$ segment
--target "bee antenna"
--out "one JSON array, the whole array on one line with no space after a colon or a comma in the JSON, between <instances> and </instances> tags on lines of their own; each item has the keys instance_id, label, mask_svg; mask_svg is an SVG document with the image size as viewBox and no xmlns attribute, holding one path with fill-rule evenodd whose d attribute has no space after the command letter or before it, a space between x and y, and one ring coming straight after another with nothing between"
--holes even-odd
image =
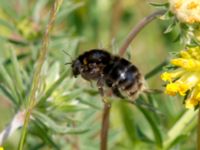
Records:
<instances>
[{"instance_id":1,"label":"bee antenna","mask_svg":"<svg viewBox=\"0 0 200 150\"><path fill-rule=\"evenodd\" d=\"M61 50L67 55L68 55L71 60L72 62L73 60L73 59L71 55L67 52L65 50ZM68 64L70 63L65 63Z\"/></svg>"}]
</instances>

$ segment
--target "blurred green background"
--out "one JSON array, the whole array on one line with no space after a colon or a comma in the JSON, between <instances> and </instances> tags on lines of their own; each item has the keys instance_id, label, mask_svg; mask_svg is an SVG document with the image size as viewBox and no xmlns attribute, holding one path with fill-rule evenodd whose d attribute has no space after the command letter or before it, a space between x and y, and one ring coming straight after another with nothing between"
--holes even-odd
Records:
<instances>
[{"instance_id":1,"label":"blurred green background","mask_svg":"<svg viewBox=\"0 0 200 150\"><path fill-rule=\"evenodd\" d=\"M74 58L86 50L94 48L101 48L106 49L112 53L117 54L119 48L132 28L144 17L159 9L150 5L150 1L146 0L64 0L64 1L57 15L55 26L50 38L49 53L43 71L44 83L42 87L41 97L56 80L67 70L66 77L44 102L39 105L36 109L34 121L29 124L28 135L25 149L30 150L45 150L50 149L69 150L94 150L99 149L99 133L101 125L102 105L101 98L98 93L95 83L92 86L81 78L73 79L70 66L64 66L65 62L70 62L71 60L62 50L66 51ZM1 69L0 80L1 85L0 106L0 131L8 124L19 109L25 106L26 97L29 90L35 65L41 45L42 37L49 18L49 12L54 0L0 0L0 61L3 67L7 72L12 81L13 88L10 92L13 97L13 91L17 91L19 85L15 78L16 74L15 69L19 69L24 90L18 98L21 102L16 105L3 90L5 85L5 78ZM156 109L163 114L159 114L152 111L119 101L114 101L111 111L109 139L108 140L109 150L134 150L165 149L161 146L168 140L168 133L183 115L186 111L182 103L183 100L179 97L168 97L163 94L151 95L145 95L144 99L156 107ZM174 42L178 31L174 31L167 34L163 34L170 22L157 19L144 28L140 34L134 39L125 56L139 68L144 75L145 75L168 58L169 58L169 52L175 52L183 47L178 42ZM186 129L173 141L168 149L194 150L195 144L195 128L196 122L194 118ZM16 150L20 136L20 130L18 130L4 144L5 150ZM161 67L159 72L148 79L149 88L163 89L163 84L160 78ZM73 133L73 132L60 133L58 130L63 129L62 127L73 129L83 129L83 131ZM162 3L167 2L162 0L155 0L154 3ZM14 58L17 58L18 66L14 65Z\"/></svg>"}]
</instances>

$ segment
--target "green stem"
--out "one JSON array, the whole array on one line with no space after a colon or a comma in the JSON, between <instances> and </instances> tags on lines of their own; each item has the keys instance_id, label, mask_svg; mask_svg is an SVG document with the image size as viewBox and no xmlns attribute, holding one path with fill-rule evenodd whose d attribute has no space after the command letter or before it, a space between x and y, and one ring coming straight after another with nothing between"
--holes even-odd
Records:
<instances>
[{"instance_id":1,"label":"green stem","mask_svg":"<svg viewBox=\"0 0 200 150\"><path fill-rule=\"evenodd\" d=\"M167 66L168 61L166 60L164 61L160 64L154 68L149 72L145 75L145 78L146 80L152 77L156 74L162 71L162 69L166 64Z\"/></svg>"},{"instance_id":2,"label":"green stem","mask_svg":"<svg viewBox=\"0 0 200 150\"><path fill-rule=\"evenodd\" d=\"M27 129L31 114L33 109L35 105L36 97L37 90L40 83L40 76L42 68L43 65L48 52L49 38L50 32L51 32L54 25L55 20L57 12L62 3L62 0L55 0L54 4L51 10L50 16L50 20L48 24L43 38L41 50L40 51L38 60L35 73L34 73L32 86L30 94L28 100L28 104L25 117L24 124L21 135L18 147L18 150L23 150L24 145L27 133Z\"/></svg>"},{"instance_id":3,"label":"green stem","mask_svg":"<svg viewBox=\"0 0 200 150\"><path fill-rule=\"evenodd\" d=\"M200 150L200 110L198 110L198 122L197 135L197 150Z\"/></svg>"},{"instance_id":4,"label":"green stem","mask_svg":"<svg viewBox=\"0 0 200 150\"><path fill-rule=\"evenodd\" d=\"M168 134L168 138L164 143L164 149L166 149L166 150L170 148L171 144L173 144L173 143L180 135L184 133L185 127L186 129L189 124L190 124L191 120L192 120L196 117L197 111L195 111L192 109L189 110L188 109L176 123L169 131Z\"/></svg>"}]
</instances>

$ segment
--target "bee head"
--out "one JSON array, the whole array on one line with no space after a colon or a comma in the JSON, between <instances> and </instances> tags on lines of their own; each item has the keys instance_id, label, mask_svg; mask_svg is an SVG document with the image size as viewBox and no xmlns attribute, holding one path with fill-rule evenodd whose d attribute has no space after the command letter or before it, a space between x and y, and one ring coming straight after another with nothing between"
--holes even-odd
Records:
<instances>
[{"instance_id":1,"label":"bee head","mask_svg":"<svg viewBox=\"0 0 200 150\"><path fill-rule=\"evenodd\" d=\"M64 53L68 56L70 56L68 57L72 60L69 62L65 63L65 65L71 65L73 76L75 77L80 74L81 64L81 63L78 59L74 60L73 59L69 53L63 50Z\"/></svg>"},{"instance_id":2,"label":"bee head","mask_svg":"<svg viewBox=\"0 0 200 150\"><path fill-rule=\"evenodd\" d=\"M72 72L75 77L80 74L81 64L80 60L77 59L73 61L71 66L72 68Z\"/></svg>"}]
</instances>

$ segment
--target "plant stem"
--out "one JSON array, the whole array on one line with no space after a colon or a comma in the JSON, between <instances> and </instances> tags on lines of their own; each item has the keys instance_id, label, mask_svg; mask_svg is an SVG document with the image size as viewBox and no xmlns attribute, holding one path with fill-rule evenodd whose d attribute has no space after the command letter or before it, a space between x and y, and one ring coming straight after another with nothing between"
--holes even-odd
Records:
<instances>
[{"instance_id":1,"label":"plant stem","mask_svg":"<svg viewBox=\"0 0 200 150\"><path fill-rule=\"evenodd\" d=\"M105 102L104 104L104 108L102 122L101 137L101 145L100 150L107 150L107 139L109 127L109 120L110 112L111 104Z\"/></svg>"},{"instance_id":2,"label":"plant stem","mask_svg":"<svg viewBox=\"0 0 200 150\"><path fill-rule=\"evenodd\" d=\"M157 74L162 71L162 69L166 64L167 66L168 61L166 60L165 60L160 64L158 65L145 75L145 78L146 80L152 77L156 74Z\"/></svg>"},{"instance_id":3,"label":"plant stem","mask_svg":"<svg viewBox=\"0 0 200 150\"><path fill-rule=\"evenodd\" d=\"M119 56L123 56L126 50L132 41L136 36L146 25L157 17L162 15L167 11L163 10L159 10L151 14L140 21L131 31L128 35L119 51ZM101 150L107 150L107 137L109 129L109 120L111 104L107 103L104 103L104 107L102 123L101 134Z\"/></svg>"},{"instance_id":4,"label":"plant stem","mask_svg":"<svg viewBox=\"0 0 200 150\"><path fill-rule=\"evenodd\" d=\"M119 55L122 56L123 56L126 50L132 41L136 36L146 25L157 17L162 15L167 11L163 10L159 10L151 14L140 21L131 31L128 35L119 51ZM104 106L103 117L102 121L101 138L101 150L106 150L107 148L107 138L109 127L109 120L111 104L107 103L105 103Z\"/></svg>"},{"instance_id":5,"label":"plant stem","mask_svg":"<svg viewBox=\"0 0 200 150\"><path fill-rule=\"evenodd\" d=\"M164 10L161 10L154 12L148 16L147 16L144 18L134 27L133 28L128 35L124 42L119 51L119 56L123 56L128 47L132 41L136 36L146 25L159 16L163 15L166 11Z\"/></svg>"},{"instance_id":6,"label":"plant stem","mask_svg":"<svg viewBox=\"0 0 200 150\"><path fill-rule=\"evenodd\" d=\"M22 112L19 112L14 116L12 120L7 126L0 134L0 145L3 145L3 142L10 136L19 128L23 126L25 115L25 111L20 111Z\"/></svg>"},{"instance_id":7,"label":"plant stem","mask_svg":"<svg viewBox=\"0 0 200 150\"><path fill-rule=\"evenodd\" d=\"M26 112L25 119L22 131L21 136L18 147L18 150L23 150L24 145L27 133L27 129L31 114L35 104L36 98L36 96L37 90L40 84L40 76L43 64L44 64L45 59L47 55L49 42L49 38L50 32L51 32L55 21L56 15L57 12L60 6L61 6L62 0L55 0L55 1L50 13L50 20L48 24L45 32L44 35L42 43L42 46L40 51L38 60L35 73L34 73L32 86L30 94L28 100L28 104Z\"/></svg>"},{"instance_id":8,"label":"plant stem","mask_svg":"<svg viewBox=\"0 0 200 150\"><path fill-rule=\"evenodd\" d=\"M195 111L191 109L189 110L187 110L179 119L175 124L168 132L168 137L166 141L165 141L163 145L164 145L163 149L165 150L169 149L172 144L180 135L185 133L185 128L189 127L188 126L195 117L197 115L197 111Z\"/></svg>"},{"instance_id":9,"label":"plant stem","mask_svg":"<svg viewBox=\"0 0 200 150\"><path fill-rule=\"evenodd\" d=\"M197 133L198 131L197 136L197 150L200 150L200 108L198 111L198 124Z\"/></svg>"}]
</instances>

